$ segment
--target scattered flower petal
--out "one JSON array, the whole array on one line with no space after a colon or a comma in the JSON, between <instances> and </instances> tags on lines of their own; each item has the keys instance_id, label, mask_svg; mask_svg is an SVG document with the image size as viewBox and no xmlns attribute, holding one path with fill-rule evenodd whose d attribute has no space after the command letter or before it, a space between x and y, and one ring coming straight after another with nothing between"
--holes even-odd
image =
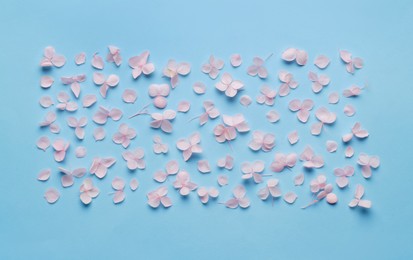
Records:
<instances>
[{"instance_id":1,"label":"scattered flower petal","mask_svg":"<svg viewBox=\"0 0 413 260\"><path fill-rule=\"evenodd\" d=\"M126 103L133 103L131 104L135 103L135 102L137 98L137 94L135 90L129 89L125 89L122 95L122 100Z\"/></svg>"},{"instance_id":2,"label":"scattered flower petal","mask_svg":"<svg viewBox=\"0 0 413 260\"><path fill-rule=\"evenodd\" d=\"M53 105L54 105L54 103L51 97L49 96L42 96L39 101L39 103L43 108L47 108Z\"/></svg>"},{"instance_id":3,"label":"scattered flower petal","mask_svg":"<svg viewBox=\"0 0 413 260\"><path fill-rule=\"evenodd\" d=\"M131 190L134 191L138 189L139 185L139 183L137 179L136 178L132 178L130 181L129 185Z\"/></svg>"},{"instance_id":4,"label":"scattered flower petal","mask_svg":"<svg viewBox=\"0 0 413 260\"><path fill-rule=\"evenodd\" d=\"M75 150L75 156L78 158L82 158L86 156L87 152L87 151L86 147L82 146L78 146Z\"/></svg>"},{"instance_id":5,"label":"scattered flower petal","mask_svg":"<svg viewBox=\"0 0 413 260\"><path fill-rule=\"evenodd\" d=\"M317 56L314 62L314 65L321 69L325 69L329 64L330 63L330 59L326 56L324 55L320 55L318 56Z\"/></svg>"},{"instance_id":6,"label":"scattered flower petal","mask_svg":"<svg viewBox=\"0 0 413 260\"><path fill-rule=\"evenodd\" d=\"M299 140L299 136L297 131L295 130L291 132L288 135L288 140L291 145L292 145L296 144Z\"/></svg>"},{"instance_id":7,"label":"scattered flower petal","mask_svg":"<svg viewBox=\"0 0 413 260\"><path fill-rule=\"evenodd\" d=\"M280 116L277 111L273 110L271 110L267 112L266 116L267 120L271 123L275 123L279 121L280 117Z\"/></svg>"},{"instance_id":8,"label":"scattered flower petal","mask_svg":"<svg viewBox=\"0 0 413 260\"><path fill-rule=\"evenodd\" d=\"M228 184L228 176L226 175L218 175L217 180L218 184L221 186L229 185Z\"/></svg>"},{"instance_id":9,"label":"scattered flower petal","mask_svg":"<svg viewBox=\"0 0 413 260\"><path fill-rule=\"evenodd\" d=\"M355 108L352 105L348 104L346 106L345 104L344 110L344 114L349 117L352 117L356 112Z\"/></svg>"},{"instance_id":10,"label":"scattered flower petal","mask_svg":"<svg viewBox=\"0 0 413 260\"><path fill-rule=\"evenodd\" d=\"M238 67L242 64L242 60L241 55L237 54L233 54L232 56L231 54L230 61L231 65L234 67Z\"/></svg>"},{"instance_id":11,"label":"scattered flower petal","mask_svg":"<svg viewBox=\"0 0 413 260\"><path fill-rule=\"evenodd\" d=\"M287 192L284 196L283 198L287 203L292 204L296 201L297 197L297 195L293 192Z\"/></svg>"},{"instance_id":12,"label":"scattered flower petal","mask_svg":"<svg viewBox=\"0 0 413 260\"><path fill-rule=\"evenodd\" d=\"M247 95L242 95L244 96L241 96L240 100L240 104L246 107L248 107L252 102L252 101L251 97Z\"/></svg>"},{"instance_id":13,"label":"scattered flower petal","mask_svg":"<svg viewBox=\"0 0 413 260\"><path fill-rule=\"evenodd\" d=\"M331 104L337 104L339 101L339 94L337 92L333 92L329 94L328 101Z\"/></svg>"},{"instance_id":14,"label":"scattered flower petal","mask_svg":"<svg viewBox=\"0 0 413 260\"><path fill-rule=\"evenodd\" d=\"M39 149L45 151L49 148L50 144L50 141L48 137L47 136L43 136L39 138L36 144L36 145L38 148Z\"/></svg>"},{"instance_id":15,"label":"scattered flower petal","mask_svg":"<svg viewBox=\"0 0 413 260\"><path fill-rule=\"evenodd\" d=\"M85 95L82 102L84 108L87 108L91 106L97 102L97 99L95 95L93 94L88 94L90 95Z\"/></svg>"},{"instance_id":16,"label":"scattered flower petal","mask_svg":"<svg viewBox=\"0 0 413 260\"><path fill-rule=\"evenodd\" d=\"M101 57L96 53L95 53L92 58L92 59L91 63L93 68L101 70L104 68L104 62L102 58L103 57Z\"/></svg>"},{"instance_id":17,"label":"scattered flower petal","mask_svg":"<svg viewBox=\"0 0 413 260\"><path fill-rule=\"evenodd\" d=\"M44 197L49 204L53 204L54 203L60 198L60 194L58 190L54 188L50 188L45 192Z\"/></svg>"},{"instance_id":18,"label":"scattered flower petal","mask_svg":"<svg viewBox=\"0 0 413 260\"><path fill-rule=\"evenodd\" d=\"M185 113L189 111L190 109L190 102L188 101L181 101L178 105L177 111L180 112Z\"/></svg>"},{"instance_id":19,"label":"scattered flower petal","mask_svg":"<svg viewBox=\"0 0 413 260\"><path fill-rule=\"evenodd\" d=\"M336 151L338 147L338 146L337 142L330 140L329 139L326 143L326 147L327 151L331 153L336 152Z\"/></svg>"},{"instance_id":20,"label":"scattered flower petal","mask_svg":"<svg viewBox=\"0 0 413 260\"><path fill-rule=\"evenodd\" d=\"M82 52L78 54L75 57L75 64L79 66L80 65L84 64L86 61L86 53L84 52Z\"/></svg>"},{"instance_id":21,"label":"scattered flower petal","mask_svg":"<svg viewBox=\"0 0 413 260\"><path fill-rule=\"evenodd\" d=\"M106 133L104 129L105 128L99 127L95 129L93 134L95 141L100 141L104 139L106 135Z\"/></svg>"},{"instance_id":22,"label":"scattered flower petal","mask_svg":"<svg viewBox=\"0 0 413 260\"><path fill-rule=\"evenodd\" d=\"M44 169L40 171L38 175L37 180L42 181L46 181L50 178L51 170L52 169Z\"/></svg>"},{"instance_id":23,"label":"scattered flower petal","mask_svg":"<svg viewBox=\"0 0 413 260\"><path fill-rule=\"evenodd\" d=\"M50 76L43 76L41 77L40 86L45 89L49 88L53 85L54 81L54 79Z\"/></svg>"},{"instance_id":24,"label":"scattered flower petal","mask_svg":"<svg viewBox=\"0 0 413 260\"><path fill-rule=\"evenodd\" d=\"M210 165L208 161L206 160L199 160L197 166L198 166L198 170L202 173L210 173L211 171Z\"/></svg>"}]
</instances>

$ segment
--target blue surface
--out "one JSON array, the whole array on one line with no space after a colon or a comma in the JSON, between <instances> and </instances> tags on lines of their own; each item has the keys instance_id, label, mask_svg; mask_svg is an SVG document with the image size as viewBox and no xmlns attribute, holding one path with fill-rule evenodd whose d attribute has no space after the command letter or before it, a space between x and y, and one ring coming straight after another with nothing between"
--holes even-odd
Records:
<instances>
[{"instance_id":1,"label":"blue surface","mask_svg":"<svg viewBox=\"0 0 413 260\"><path fill-rule=\"evenodd\" d=\"M0 11L1 47L1 124L0 191L0 259L113 259L129 257L146 259L412 259L413 220L411 158L412 97L413 91L411 85L413 33L413 1L380 3L369 1L348 1L337 3L329 1L258 1L243 5L236 1L177 1L73 1L2 1ZM149 102L145 88L151 82L163 82L161 70L169 58L191 62L193 70L170 95L169 104L172 109L182 99L192 100L193 107L188 115L197 115L201 110L197 102L213 98L222 112L227 114L244 113L252 128L274 132L277 137L277 148L271 153L252 153L246 146L251 134L240 135L234 143L236 163L261 158L269 163L275 152L302 151L306 143L325 156L326 166L315 173L307 173L304 187L292 187L292 174L287 171L277 175L283 191L294 190L300 197L292 207L279 199L273 208L270 203L262 203L255 194L259 186L246 184L253 205L247 210L229 210L215 202L203 207L194 193L182 200L174 189L168 188L174 203L173 208L153 210L147 206L145 194L158 186L151 179L153 171L162 168L168 158L177 157L183 165L180 153L173 146L174 141L195 131L202 131L203 155L212 163L230 151L227 146L216 143L210 133L219 120L211 121L201 129L194 123L188 125L181 113L174 122L174 133L162 138L170 143L170 155L157 157L151 151L151 137L158 131L147 128L149 117L129 120L124 116L121 121L136 127L138 135L129 148L145 147L148 167L145 171L129 173L120 154L124 149L112 143L111 136L119 125L109 121L107 140L95 144L91 135L95 126L91 120L86 128L88 156L77 161L73 156L74 144L65 163L68 167L89 167L92 157L115 155L118 160L103 181L94 180L102 192L89 208L82 206L78 198L79 179L72 188L61 189L56 169L48 183L36 181L37 172L46 167L57 168L50 149L45 153L36 149L34 143L40 135L47 133L54 140L54 136L38 129L37 125L46 112L38 106L38 97L47 92L50 96L68 88L57 81L51 89L44 91L38 85L41 72L38 66L44 46L52 45L69 59L65 67L50 72L55 78L85 72L88 76L81 93L98 93L98 88L91 83L92 68L88 65L77 67L73 64L73 56L83 50L90 56L96 51L106 56L108 43L122 48L124 62L119 69L108 63L103 73L118 73L122 80L103 103L121 107L127 116ZM254 55L265 56L272 52L276 54L267 62L270 76L266 83L277 88L276 71L288 68L302 85L286 98L277 98L275 109L281 113L282 120L274 126L266 122L264 113L270 108L254 104L248 109L239 106L238 101L230 103L214 89L212 81L199 70L211 53L226 60L225 70L245 81L247 87L243 92L255 98L262 83L260 79L247 76L245 71ZM310 200L308 189L309 180L318 173L326 173L333 183L332 169L356 162L356 157L345 161L341 144L336 154L326 154L324 144L327 139L337 139L348 130L356 119L372 134L365 142L352 142L357 154L362 151L381 156L382 165L368 182L362 178L358 169L349 189L339 191L335 188L340 200L336 206L329 206L324 202L304 211L299 208ZM327 104L327 94L335 90L340 92L352 83L369 85L361 97L350 100L343 98L337 106L325 105L340 115L337 123L318 138L311 136L307 125L301 125L287 109L288 102L294 98L312 97L318 104ZM331 76L333 82L318 96L312 94L306 77L309 70L316 70L311 63L316 55L324 53L334 61L325 72ZM149 48L157 70L154 77L133 81L125 60ZM110 182L115 175L128 180L136 175L142 186L134 193L127 189L127 198L122 205L114 206L108 194L111 190ZM290 46L307 49L310 54L309 64L303 68L283 64L279 58L281 51ZM338 51L342 47L365 59L365 68L350 76L338 59ZM374 202L370 211L350 210L347 206L357 182L366 186L366 197ZM197 174L195 159L183 167L192 173L194 180L204 185L215 185L217 170L209 175ZM222 188L219 202L229 198L231 190L239 181L240 174L238 165L230 174L230 185ZM119 99L124 88L135 88L139 94L138 102L133 105L123 105ZM42 197L45 189L52 186L58 187L62 195L55 205L48 205ZM207 95L196 97L190 86L199 79L208 85ZM228 57L237 51L245 60L241 67L235 70L229 66ZM286 133L297 128L301 136L300 142L292 148L286 141ZM358 111L354 118L346 118L341 111L346 103L352 103ZM63 130L61 136L74 140L73 130L65 127L64 114L58 119ZM92 115L97 106L89 110L79 110L75 115ZM297 166L293 173L298 173L302 170Z\"/></svg>"}]
</instances>

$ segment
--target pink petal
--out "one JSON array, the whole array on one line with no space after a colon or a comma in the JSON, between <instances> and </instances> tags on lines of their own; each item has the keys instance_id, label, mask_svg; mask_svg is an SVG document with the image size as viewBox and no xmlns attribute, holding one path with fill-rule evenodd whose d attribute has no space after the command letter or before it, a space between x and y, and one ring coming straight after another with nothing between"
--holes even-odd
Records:
<instances>
[{"instance_id":1,"label":"pink petal","mask_svg":"<svg viewBox=\"0 0 413 260\"><path fill-rule=\"evenodd\" d=\"M267 112L266 116L267 120L271 123L275 123L279 121L280 117L280 116L277 111L273 110L271 110Z\"/></svg>"},{"instance_id":2,"label":"pink petal","mask_svg":"<svg viewBox=\"0 0 413 260\"><path fill-rule=\"evenodd\" d=\"M281 56L282 59L286 61L292 61L296 59L296 51L298 51L294 48L289 48L283 52Z\"/></svg>"},{"instance_id":3,"label":"pink petal","mask_svg":"<svg viewBox=\"0 0 413 260\"><path fill-rule=\"evenodd\" d=\"M371 166L366 165L364 166L362 166L362 174L365 179L366 177L366 179L371 177L372 175L372 171L370 167Z\"/></svg>"},{"instance_id":4,"label":"pink petal","mask_svg":"<svg viewBox=\"0 0 413 260\"><path fill-rule=\"evenodd\" d=\"M166 170L169 175L176 174L179 170L179 165L177 161L173 160L169 161L166 165Z\"/></svg>"},{"instance_id":5,"label":"pink petal","mask_svg":"<svg viewBox=\"0 0 413 260\"><path fill-rule=\"evenodd\" d=\"M77 65L81 65L85 63L86 59L86 54L83 52L80 53L75 56L75 64Z\"/></svg>"},{"instance_id":6,"label":"pink petal","mask_svg":"<svg viewBox=\"0 0 413 260\"><path fill-rule=\"evenodd\" d=\"M185 113L189 111L190 107L190 102L186 101L181 101L178 105L177 111L180 112Z\"/></svg>"},{"instance_id":7,"label":"pink petal","mask_svg":"<svg viewBox=\"0 0 413 260\"><path fill-rule=\"evenodd\" d=\"M134 191L139 187L139 183L137 179L136 178L132 178L129 184L131 190Z\"/></svg>"},{"instance_id":8,"label":"pink petal","mask_svg":"<svg viewBox=\"0 0 413 260\"><path fill-rule=\"evenodd\" d=\"M250 105L252 102L252 101L251 97L247 95L242 95L244 96L241 96L240 100L240 104L246 107Z\"/></svg>"},{"instance_id":9,"label":"pink petal","mask_svg":"<svg viewBox=\"0 0 413 260\"><path fill-rule=\"evenodd\" d=\"M283 198L287 203L292 204L294 203L297 198L297 195L293 192L287 192L284 196Z\"/></svg>"},{"instance_id":10,"label":"pink petal","mask_svg":"<svg viewBox=\"0 0 413 260\"><path fill-rule=\"evenodd\" d=\"M91 106L95 103L96 103L97 100L95 95L91 94L87 95L85 95L82 102L83 106L83 107L87 108Z\"/></svg>"},{"instance_id":11,"label":"pink petal","mask_svg":"<svg viewBox=\"0 0 413 260\"><path fill-rule=\"evenodd\" d=\"M328 140L326 143L326 145L327 151L331 153L336 151L338 146L336 142L334 141Z\"/></svg>"},{"instance_id":12,"label":"pink petal","mask_svg":"<svg viewBox=\"0 0 413 260\"><path fill-rule=\"evenodd\" d=\"M231 54L230 61L230 62L233 67L237 67L241 65L242 63L242 59L240 55L238 54L233 54L232 56Z\"/></svg>"},{"instance_id":13,"label":"pink petal","mask_svg":"<svg viewBox=\"0 0 413 260\"><path fill-rule=\"evenodd\" d=\"M66 58L65 57L61 55L55 54L52 59L52 61L53 65L57 67L61 67L65 64L66 60Z\"/></svg>"},{"instance_id":14,"label":"pink petal","mask_svg":"<svg viewBox=\"0 0 413 260\"><path fill-rule=\"evenodd\" d=\"M351 62L352 58L352 54L349 52L345 50L341 50L339 51L340 57L345 63L347 63Z\"/></svg>"},{"instance_id":15,"label":"pink petal","mask_svg":"<svg viewBox=\"0 0 413 260\"><path fill-rule=\"evenodd\" d=\"M354 115L356 113L355 109L352 105L348 104L346 105L345 105L344 109L344 113L345 115L350 117Z\"/></svg>"},{"instance_id":16,"label":"pink petal","mask_svg":"<svg viewBox=\"0 0 413 260\"><path fill-rule=\"evenodd\" d=\"M122 100L126 103L132 103L132 104L136 101L137 97L136 91L131 89L125 89L122 95Z\"/></svg>"},{"instance_id":17,"label":"pink petal","mask_svg":"<svg viewBox=\"0 0 413 260\"><path fill-rule=\"evenodd\" d=\"M99 127L95 129L93 134L95 141L100 141L104 139L106 134L104 128L100 127Z\"/></svg>"},{"instance_id":18,"label":"pink petal","mask_svg":"<svg viewBox=\"0 0 413 260\"><path fill-rule=\"evenodd\" d=\"M54 79L50 76L43 76L41 77L40 86L43 88L50 88L54 82Z\"/></svg>"},{"instance_id":19,"label":"pink petal","mask_svg":"<svg viewBox=\"0 0 413 260\"><path fill-rule=\"evenodd\" d=\"M119 191L116 191L114 196L113 198L113 202L116 204L123 202L125 199L125 194L123 190Z\"/></svg>"},{"instance_id":20,"label":"pink petal","mask_svg":"<svg viewBox=\"0 0 413 260\"><path fill-rule=\"evenodd\" d=\"M318 123L313 123L315 124L311 125L311 134L314 135L319 135L321 132L323 125L321 122L316 122Z\"/></svg>"},{"instance_id":21,"label":"pink petal","mask_svg":"<svg viewBox=\"0 0 413 260\"><path fill-rule=\"evenodd\" d=\"M206 160L199 160L198 163L198 170L202 173L210 173L211 171L211 169L208 161Z\"/></svg>"},{"instance_id":22,"label":"pink petal","mask_svg":"<svg viewBox=\"0 0 413 260\"><path fill-rule=\"evenodd\" d=\"M305 123L307 122L310 114L311 113L307 110L302 109L297 112L297 117L300 122Z\"/></svg>"},{"instance_id":23,"label":"pink petal","mask_svg":"<svg viewBox=\"0 0 413 260\"><path fill-rule=\"evenodd\" d=\"M75 82L71 84L71 90L72 92L75 96L77 99L79 96L81 91L80 86L81 85L77 82Z\"/></svg>"},{"instance_id":24,"label":"pink petal","mask_svg":"<svg viewBox=\"0 0 413 260\"><path fill-rule=\"evenodd\" d=\"M347 186L348 184L348 178L343 176L339 177L336 178L336 183L338 187L343 188Z\"/></svg>"},{"instance_id":25,"label":"pink petal","mask_svg":"<svg viewBox=\"0 0 413 260\"><path fill-rule=\"evenodd\" d=\"M324 55L320 55L318 56L317 56L314 62L314 65L321 69L323 69L327 67L329 65L330 61L328 57Z\"/></svg>"},{"instance_id":26,"label":"pink petal","mask_svg":"<svg viewBox=\"0 0 413 260\"><path fill-rule=\"evenodd\" d=\"M51 169L45 169L41 171L40 172L38 175L37 179L40 181L47 181L49 178L51 173Z\"/></svg>"},{"instance_id":27,"label":"pink petal","mask_svg":"<svg viewBox=\"0 0 413 260\"><path fill-rule=\"evenodd\" d=\"M307 63L308 55L306 51L302 50L297 50L296 59L297 64L302 66L306 64Z\"/></svg>"},{"instance_id":28,"label":"pink petal","mask_svg":"<svg viewBox=\"0 0 413 260\"><path fill-rule=\"evenodd\" d=\"M206 89L206 87L204 83L202 82L195 82L193 85L193 90L195 93L200 95L205 93Z\"/></svg>"},{"instance_id":29,"label":"pink petal","mask_svg":"<svg viewBox=\"0 0 413 260\"><path fill-rule=\"evenodd\" d=\"M185 76L186 75L190 73L191 67L189 63L183 62L181 63L180 63L177 70L178 74Z\"/></svg>"},{"instance_id":30,"label":"pink petal","mask_svg":"<svg viewBox=\"0 0 413 260\"><path fill-rule=\"evenodd\" d=\"M350 146L348 146L345 150L345 157L347 158L351 158L354 154L354 149Z\"/></svg>"},{"instance_id":31,"label":"pink petal","mask_svg":"<svg viewBox=\"0 0 413 260\"><path fill-rule=\"evenodd\" d=\"M357 57L356 56L353 60L354 67L358 69L361 69L363 67L363 63L364 63L362 59Z\"/></svg>"},{"instance_id":32,"label":"pink petal","mask_svg":"<svg viewBox=\"0 0 413 260\"><path fill-rule=\"evenodd\" d=\"M104 62L102 58L103 57L100 57L96 52L93 56L92 61L91 60L92 67L94 67L96 69L102 70L104 67Z\"/></svg>"},{"instance_id":33,"label":"pink petal","mask_svg":"<svg viewBox=\"0 0 413 260\"><path fill-rule=\"evenodd\" d=\"M154 174L153 179L158 182L162 183L165 182L168 176L169 175L161 170L154 172Z\"/></svg>"},{"instance_id":34,"label":"pink petal","mask_svg":"<svg viewBox=\"0 0 413 260\"><path fill-rule=\"evenodd\" d=\"M69 187L73 185L74 184L74 180L73 176L69 175L63 175L61 178L61 182L62 186L66 188L67 187Z\"/></svg>"},{"instance_id":35,"label":"pink petal","mask_svg":"<svg viewBox=\"0 0 413 260\"><path fill-rule=\"evenodd\" d=\"M81 158L85 157L87 152L86 147L82 146L78 146L75 150L75 155L77 158Z\"/></svg>"},{"instance_id":36,"label":"pink petal","mask_svg":"<svg viewBox=\"0 0 413 260\"><path fill-rule=\"evenodd\" d=\"M294 185L297 186L301 186L304 182L304 174L302 173L299 174L294 177Z\"/></svg>"},{"instance_id":37,"label":"pink petal","mask_svg":"<svg viewBox=\"0 0 413 260\"><path fill-rule=\"evenodd\" d=\"M289 133L288 136L288 140L291 145L292 145L298 142L299 138L298 133L295 129L295 131Z\"/></svg>"},{"instance_id":38,"label":"pink petal","mask_svg":"<svg viewBox=\"0 0 413 260\"><path fill-rule=\"evenodd\" d=\"M337 195L336 195L333 193L329 193L328 195L327 193L326 200L329 204L336 204L338 200Z\"/></svg>"},{"instance_id":39,"label":"pink petal","mask_svg":"<svg viewBox=\"0 0 413 260\"><path fill-rule=\"evenodd\" d=\"M225 204L226 207L231 208L233 209L238 207L238 200L234 198L233 199L229 199Z\"/></svg>"},{"instance_id":40,"label":"pink petal","mask_svg":"<svg viewBox=\"0 0 413 260\"><path fill-rule=\"evenodd\" d=\"M337 104L339 101L339 94L336 92L331 92L333 93L329 94L328 101L330 104Z\"/></svg>"},{"instance_id":41,"label":"pink petal","mask_svg":"<svg viewBox=\"0 0 413 260\"><path fill-rule=\"evenodd\" d=\"M246 190L244 186L240 185L239 185L235 187L233 191L234 197L240 199L238 198L243 198L245 196L246 192Z\"/></svg>"},{"instance_id":42,"label":"pink petal","mask_svg":"<svg viewBox=\"0 0 413 260\"><path fill-rule=\"evenodd\" d=\"M217 179L218 183L220 186L224 186L228 184L228 176L226 175L219 175Z\"/></svg>"},{"instance_id":43,"label":"pink petal","mask_svg":"<svg viewBox=\"0 0 413 260\"><path fill-rule=\"evenodd\" d=\"M47 108L53 105L54 103L51 97L49 96L42 96L39 101L39 103L43 108Z\"/></svg>"},{"instance_id":44,"label":"pink petal","mask_svg":"<svg viewBox=\"0 0 413 260\"><path fill-rule=\"evenodd\" d=\"M36 144L38 148L44 151L48 150L47 149L50 145L50 141L48 137L44 136L43 136L39 138Z\"/></svg>"},{"instance_id":45,"label":"pink petal","mask_svg":"<svg viewBox=\"0 0 413 260\"><path fill-rule=\"evenodd\" d=\"M113 189L118 190L123 190L125 186L125 184L124 180L118 177L115 177L112 181L112 185Z\"/></svg>"},{"instance_id":46,"label":"pink petal","mask_svg":"<svg viewBox=\"0 0 413 260\"><path fill-rule=\"evenodd\" d=\"M60 195L59 191L54 188L50 188L45 192L44 197L48 203L52 204L54 203L59 199Z\"/></svg>"}]
</instances>

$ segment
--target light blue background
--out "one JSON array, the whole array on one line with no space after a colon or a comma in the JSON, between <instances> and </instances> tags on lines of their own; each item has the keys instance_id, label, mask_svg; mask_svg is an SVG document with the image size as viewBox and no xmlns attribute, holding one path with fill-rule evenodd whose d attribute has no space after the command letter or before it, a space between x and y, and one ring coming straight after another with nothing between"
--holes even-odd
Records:
<instances>
[{"instance_id":1,"label":"light blue background","mask_svg":"<svg viewBox=\"0 0 413 260\"><path fill-rule=\"evenodd\" d=\"M412 91L413 2L409 1L334 1L254 1L250 3L235 1L16 1L1 1L0 14L1 105L0 214L0 259L112 259L129 257L145 259L412 259L413 220L411 162L412 130ZM325 202L304 211L299 208L309 201L308 184L314 173L306 173L307 180L302 188L292 187L292 174L287 171L277 175L283 191L294 190L300 197L292 207L279 199L272 208L270 202L262 203L255 194L259 186L246 184L253 205L247 210L229 210L215 202L202 206L194 192L186 200L180 198L175 190L168 188L175 205L171 209L152 210L147 206L145 194L158 186L151 180L152 172L163 167L168 158L177 157L183 167L181 155L172 145L176 140L198 130L203 132L204 155L212 163L230 151L227 146L217 144L210 133L219 120L209 122L201 129L194 123L187 125L185 116L180 113L174 123L174 134L162 138L170 143L170 155L157 157L151 151L151 136L159 131L148 129L149 117L129 120L125 116L121 119L136 128L139 134L130 147L146 147L147 170L129 174L120 155L124 148L112 144L111 137L119 124L107 123L108 135L104 142L94 144L91 134L95 126L91 119L86 129L87 136L84 142L89 149L87 158L76 160L73 155L74 145L65 163L68 167L88 167L93 156L116 156L118 160L103 181L94 180L102 192L90 207L83 207L78 198L79 179L72 188L61 189L51 149L44 153L35 148L34 143L43 133L56 138L36 126L46 113L37 103L41 94L55 95L58 91L69 89L56 81L51 90L41 90L38 84L41 72L38 66L44 46L52 45L69 59L65 67L50 72L55 78L85 72L89 78L82 86L82 93L99 93L91 81L92 70L89 64L77 68L73 63L74 54L85 50L89 60L95 50L106 56L108 43L122 48L124 62L119 69L108 63L103 73L118 73L122 80L103 103L123 108L126 116L149 102L145 87L151 82L163 82L161 70L169 58L191 62L193 70L172 93L168 104L173 109L181 99L191 100L193 106L188 115L197 115L202 110L197 105L205 99L214 99L223 113L234 114L238 111L244 113L253 129L275 132L277 139L276 149L270 153L252 153L246 146L251 134L239 136L234 143L236 162L261 158L270 163L275 152L302 151L306 143L325 156L326 166L316 173L326 173L333 183L332 169L356 162L342 158L343 147L335 154L326 154L324 144L327 139L338 139L358 119L372 134L365 142L352 142L357 154L362 151L381 156L382 165L368 182L361 178L359 168L348 189L340 191L335 188L340 200L336 206L328 206ZM275 55L266 63L271 74L267 82L271 87L278 87L276 72L283 68L292 71L301 83L300 87L286 98L277 98L275 109L281 113L282 120L273 126L264 119L269 108L254 104L248 109L240 107L237 102L228 103L225 98L214 90L212 81L199 70L211 53L226 60L225 70L246 82L245 92L255 99L262 81L244 74L254 55L265 56L273 51ZM354 100L342 99L337 106L326 105L340 115L337 123L318 138L310 136L308 126L300 124L286 108L292 98L313 98L318 106L327 103L327 94L335 90L340 92L352 83L368 85L362 96ZM312 65L313 57L322 53L330 56L333 62L325 72L331 76L333 82L318 96L312 94L306 72L317 69ZM150 59L158 66L154 77L132 81L126 59L146 49L152 52ZM107 194L111 191L110 182L115 175L127 180L136 175L142 186L134 193L127 189L127 198L122 205L115 206ZM310 54L309 64L303 68L283 64L279 59L281 51L290 46L307 49ZM347 74L338 59L338 51L342 47L365 59L365 67L353 76ZM374 202L370 211L350 210L347 206L357 182L366 186L366 197ZM194 160L184 167L191 172L195 181L205 185L216 185L217 169L209 175L198 175ZM120 96L124 88L135 88L139 94L138 102L133 105L121 105ZM45 189L52 186L58 187L62 196L55 205L48 205L42 197ZM222 188L220 202L230 197L231 190L239 181L239 167L229 174L230 185ZM229 66L228 57L235 52L243 54L244 63L237 71ZM301 140L294 148L287 144L285 135L293 129L299 129ZM44 184L36 180L37 173L46 166L54 169L51 179ZM197 79L209 86L205 96L196 96L190 87ZM346 103L352 103L358 111L354 118L346 118L341 111ZM62 130L61 136L73 139L73 130L66 127L64 112L59 119ZM93 115L96 106L88 110L79 110L76 115ZM301 172L300 163L293 172Z\"/></svg>"}]
</instances>

